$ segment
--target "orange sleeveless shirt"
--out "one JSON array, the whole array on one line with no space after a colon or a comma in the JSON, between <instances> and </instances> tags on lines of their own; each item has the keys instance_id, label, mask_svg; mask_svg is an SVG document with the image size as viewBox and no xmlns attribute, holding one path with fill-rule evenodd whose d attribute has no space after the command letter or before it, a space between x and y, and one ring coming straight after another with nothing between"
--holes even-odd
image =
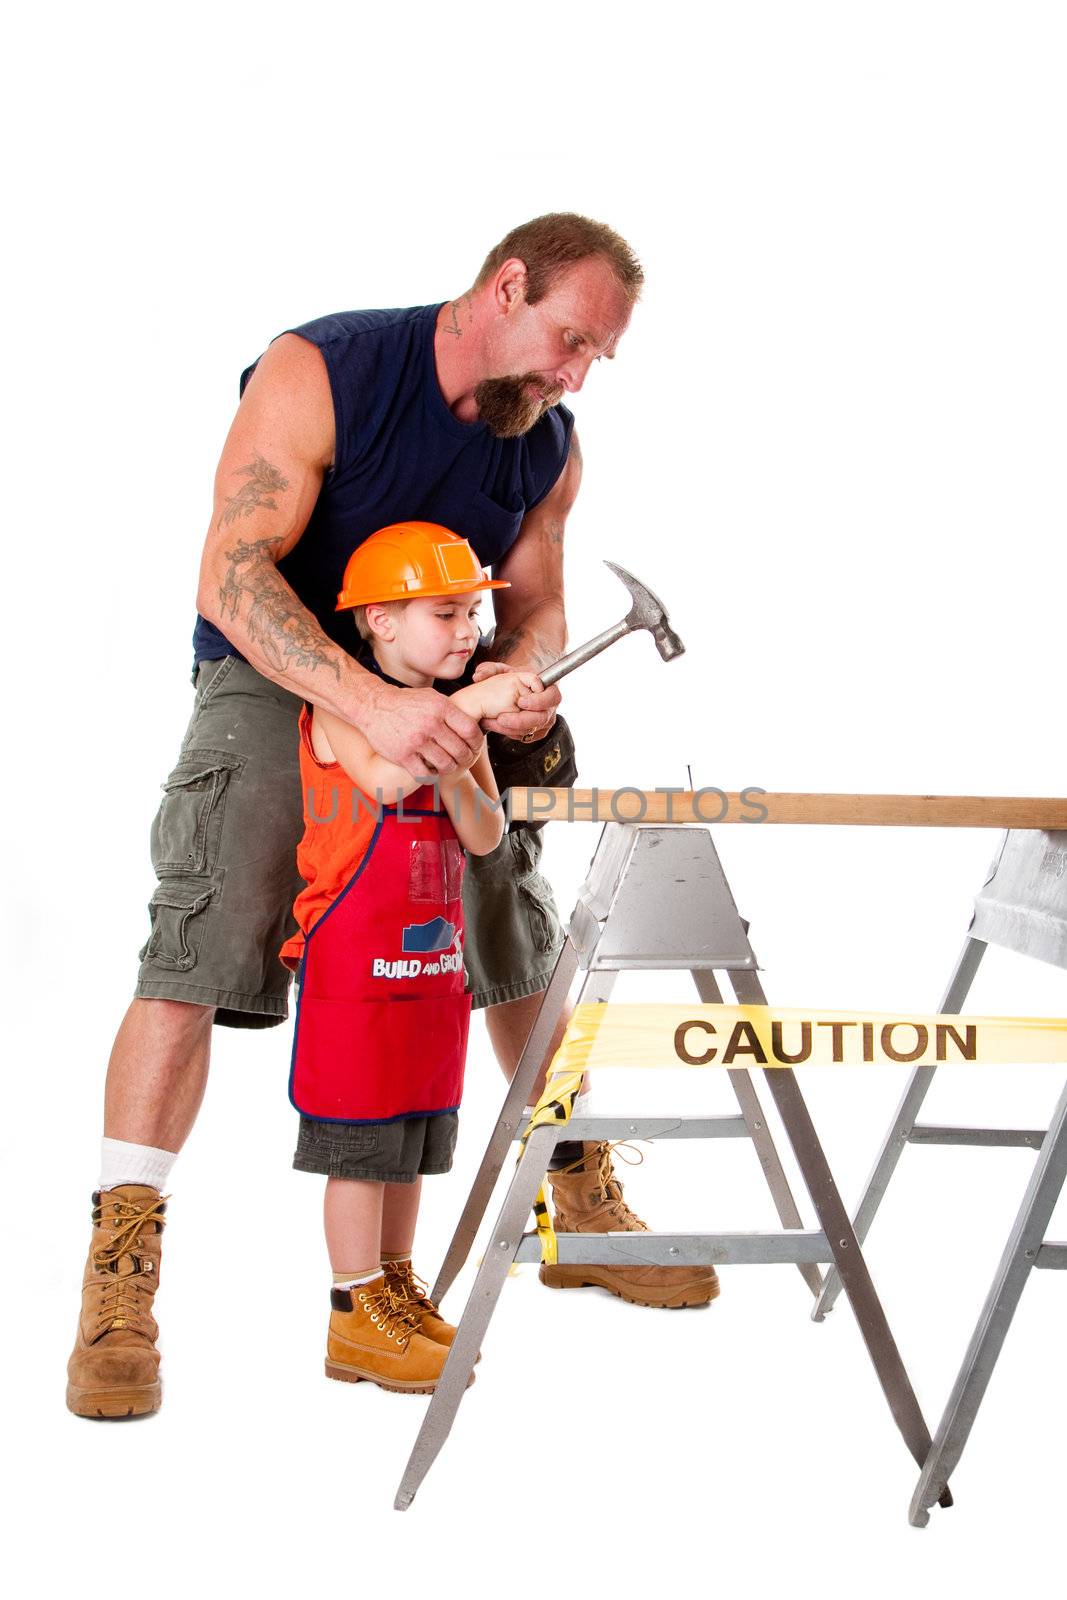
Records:
<instances>
[{"instance_id":1,"label":"orange sleeveless shirt","mask_svg":"<svg viewBox=\"0 0 1067 1600\"><path fill-rule=\"evenodd\" d=\"M334 902L363 860L375 830L377 815L376 802L359 789L338 761L322 762L314 755L311 739L312 714L305 703L299 718L299 755L305 830L297 851L297 867L306 884L294 902L293 913L300 931L289 938L279 951L281 961L293 972L299 967L307 932Z\"/></svg>"}]
</instances>

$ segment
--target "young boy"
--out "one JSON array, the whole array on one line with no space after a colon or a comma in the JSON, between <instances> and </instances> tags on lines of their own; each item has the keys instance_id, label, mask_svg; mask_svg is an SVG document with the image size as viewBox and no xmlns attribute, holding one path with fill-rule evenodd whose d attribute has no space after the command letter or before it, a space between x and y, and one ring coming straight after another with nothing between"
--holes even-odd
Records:
<instances>
[{"instance_id":1,"label":"young boy","mask_svg":"<svg viewBox=\"0 0 1067 1600\"><path fill-rule=\"evenodd\" d=\"M452 1164L470 1008L463 986L462 850L488 855L501 840L505 820L484 743L470 765L428 786L377 754L359 731L332 714L305 706L300 717L300 760L306 828L296 859L306 883L293 908L300 930L282 947L281 960L300 972L289 1097L302 1116L294 1166L326 1175L325 1228L333 1279L326 1375L408 1393L434 1389L454 1335L411 1270L411 1253L423 1174L449 1171ZM466 541L434 524L403 523L378 531L349 559L337 610L351 609L378 671L397 684L418 687L460 678L479 640L480 593L507 584L488 578ZM503 672L457 690L453 698L477 721L514 708L522 692L539 687L532 673Z\"/></svg>"}]
</instances>

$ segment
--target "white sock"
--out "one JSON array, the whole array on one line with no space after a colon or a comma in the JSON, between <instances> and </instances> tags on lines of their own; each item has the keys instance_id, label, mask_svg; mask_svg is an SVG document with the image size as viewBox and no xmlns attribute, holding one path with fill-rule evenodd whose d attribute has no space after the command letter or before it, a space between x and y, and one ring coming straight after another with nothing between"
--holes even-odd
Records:
<instances>
[{"instance_id":1,"label":"white sock","mask_svg":"<svg viewBox=\"0 0 1067 1600\"><path fill-rule=\"evenodd\" d=\"M383 1275L380 1267L366 1275L349 1278L339 1275L335 1275L332 1287L338 1289L350 1289L362 1286Z\"/></svg>"},{"instance_id":2,"label":"white sock","mask_svg":"<svg viewBox=\"0 0 1067 1600\"><path fill-rule=\"evenodd\" d=\"M101 1170L98 1186L99 1190L108 1190L120 1185L134 1184L163 1189L177 1156L176 1152L104 1137L101 1148Z\"/></svg>"}]
</instances>

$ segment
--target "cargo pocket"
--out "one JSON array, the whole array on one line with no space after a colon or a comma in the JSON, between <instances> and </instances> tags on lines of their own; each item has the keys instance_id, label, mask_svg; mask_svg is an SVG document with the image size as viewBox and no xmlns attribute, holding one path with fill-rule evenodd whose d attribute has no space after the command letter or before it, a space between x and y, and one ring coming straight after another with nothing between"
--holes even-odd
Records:
<instances>
[{"instance_id":1,"label":"cargo pocket","mask_svg":"<svg viewBox=\"0 0 1067 1600\"><path fill-rule=\"evenodd\" d=\"M159 883L148 906L152 929L149 939L139 953L139 959L150 961L158 967L176 971L187 971L195 965L204 925L202 914L215 893L214 889L177 882Z\"/></svg>"},{"instance_id":2,"label":"cargo pocket","mask_svg":"<svg viewBox=\"0 0 1067 1600\"><path fill-rule=\"evenodd\" d=\"M185 752L163 787L164 796L151 828L151 858L158 875L208 875L213 871L218 855L226 793L229 785L243 764L242 758L207 749L192 749Z\"/></svg>"},{"instance_id":3,"label":"cargo pocket","mask_svg":"<svg viewBox=\"0 0 1067 1600\"><path fill-rule=\"evenodd\" d=\"M535 841L524 829L507 836L515 861L517 891L528 921L534 949L540 953L550 953L558 943L558 932L555 919L548 909L553 903L551 887L543 876L533 868L540 857Z\"/></svg>"},{"instance_id":4,"label":"cargo pocket","mask_svg":"<svg viewBox=\"0 0 1067 1600\"><path fill-rule=\"evenodd\" d=\"M334 1157L364 1157L377 1154L381 1142L382 1126L378 1123L353 1124L326 1122L313 1124L310 1138L305 1141L302 1130L300 1136L301 1142L317 1148Z\"/></svg>"}]
</instances>

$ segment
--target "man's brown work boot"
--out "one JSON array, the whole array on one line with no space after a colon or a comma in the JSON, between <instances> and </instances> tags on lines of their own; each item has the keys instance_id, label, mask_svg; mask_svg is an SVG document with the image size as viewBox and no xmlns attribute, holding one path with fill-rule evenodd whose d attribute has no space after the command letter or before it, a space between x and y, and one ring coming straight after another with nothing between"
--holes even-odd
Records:
<instances>
[{"instance_id":1,"label":"man's brown work boot","mask_svg":"<svg viewBox=\"0 0 1067 1600\"><path fill-rule=\"evenodd\" d=\"M392 1295L416 1316L420 1333L441 1346L450 1347L457 1331L455 1327L444 1320L428 1293L427 1285L414 1274L411 1259L402 1260L386 1260L382 1264L386 1285Z\"/></svg>"},{"instance_id":2,"label":"man's brown work boot","mask_svg":"<svg viewBox=\"0 0 1067 1600\"><path fill-rule=\"evenodd\" d=\"M555 1210L554 1226L557 1233L649 1232L647 1225L634 1214L625 1200L611 1161L611 1144L585 1144L583 1158L560 1171L548 1173ZM555 1288L599 1286L633 1304L677 1308L704 1305L717 1297L721 1289L713 1266L626 1266L554 1264L540 1266L540 1282Z\"/></svg>"},{"instance_id":3,"label":"man's brown work boot","mask_svg":"<svg viewBox=\"0 0 1067 1600\"><path fill-rule=\"evenodd\" d=\"M354 1289L333 1289L325 1371L328 1377L350 1382L371 1381L390 1391L426 1394L434 1389L448 1355L448 1347L429 1338L419 1331L419 1314L392 1293L382 1275Z\"/></svg>"},{"instance_id":4,"label":"man's brown work boot","mask_svg":"<svg viewBox=\"0 0 1067 1600\"><path fill-rule=\"evenodd\" d=\"M157 1323L152 1314L152 1303L158 1281L166 1201L155 1187L123 1185L93 1194L93 1233L83 1280L82 1305L74 1349L68 1364L67 1407L76 1414L93 1418L121 1418L155 1412L161 1404Z\"/></svg>"}]
</instances>

